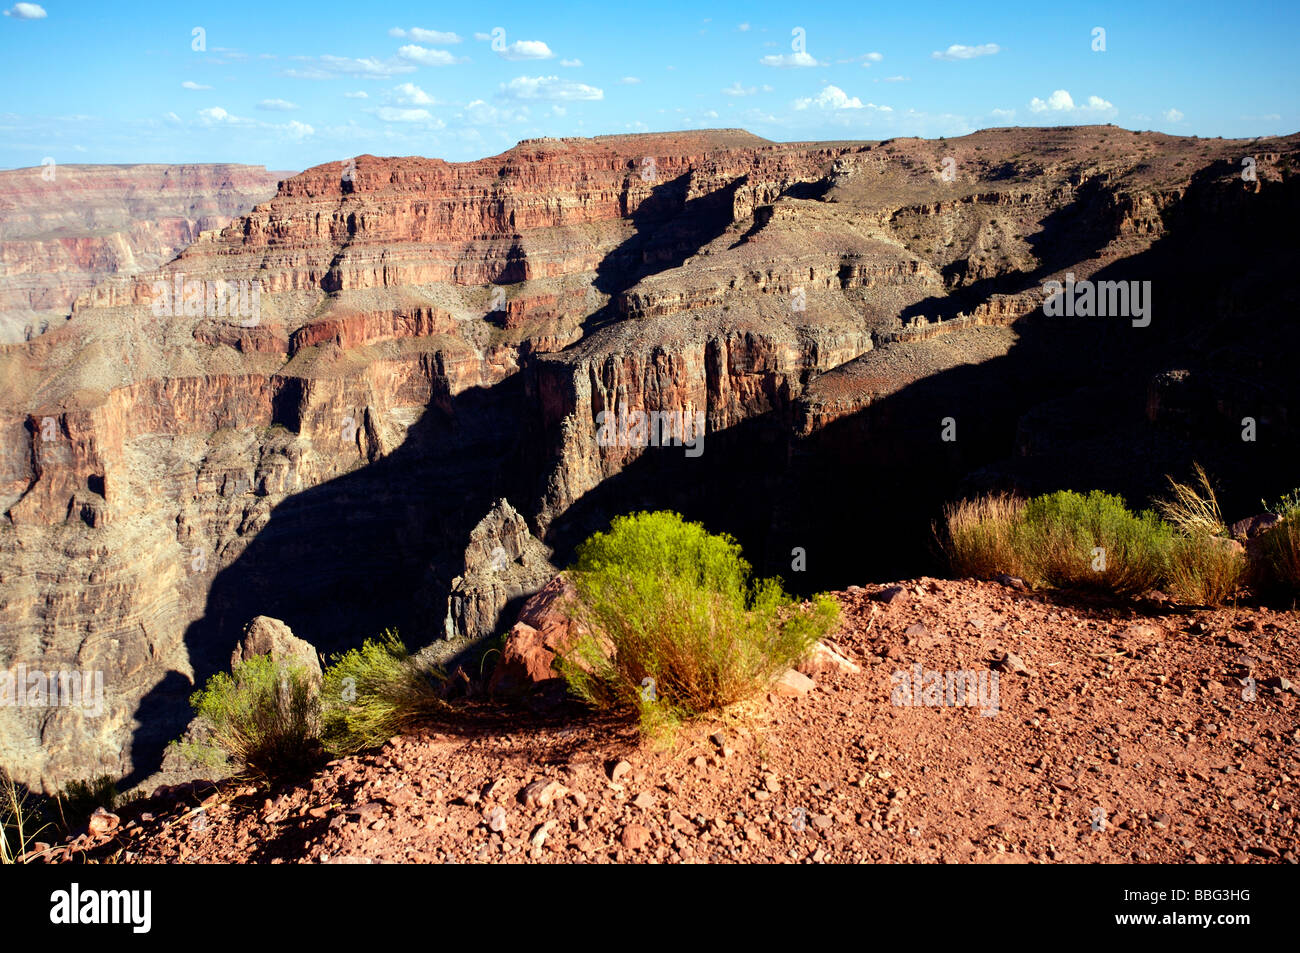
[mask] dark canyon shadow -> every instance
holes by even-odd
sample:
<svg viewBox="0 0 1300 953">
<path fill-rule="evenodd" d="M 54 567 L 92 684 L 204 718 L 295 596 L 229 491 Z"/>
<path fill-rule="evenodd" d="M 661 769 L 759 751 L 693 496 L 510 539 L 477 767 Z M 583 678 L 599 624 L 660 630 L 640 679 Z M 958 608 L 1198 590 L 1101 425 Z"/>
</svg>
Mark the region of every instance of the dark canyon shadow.
<svg viewBox="0 0 1300 953">
<path fill-rule="evenodd" d="M 258 614 L 280 619 L 325 654 L 351 648 L 391 627 L 398 629 L 409 648 L 415 649 L 440 636 L 449 584 L 458 571 L 469 534 L 499 496 L 522 501 L 521 490 L 529 484 L 520 465 L 521 377 L 516 375 L 491 388 L 472 388 L 453 397 L 437 394 L 398 448 L 374 462 L 285 499 L 232 563 L 216 575 L 208 594 L 204 615 L 187 629 L 184 638 L 198 684 L 229 668 L 230 656 L 246 624 Z M 138 782 L 158 767 L 166 741 L 178 737 L 192 716 L 187 699 L 194 686 L 174 671 L 140 702 L 132 748 L 133 773 L 125 782 Z M 277 421 L 294 426 L 287 409 L 295 405 L 298 381 L 285 381 Z"/>
</svg>

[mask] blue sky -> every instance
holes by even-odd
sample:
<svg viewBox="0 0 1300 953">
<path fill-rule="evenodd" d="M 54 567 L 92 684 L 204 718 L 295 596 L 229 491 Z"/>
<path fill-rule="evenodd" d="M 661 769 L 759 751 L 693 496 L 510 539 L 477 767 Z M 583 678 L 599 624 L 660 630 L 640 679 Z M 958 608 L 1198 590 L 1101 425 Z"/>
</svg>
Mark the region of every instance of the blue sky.
<svg viewBox="0 0 1300 953">
<path fill-rule="evenodd" d="M 48 156 L 60 163 L 245 162 L 292 171 L 362 153 L 472 159 L 501 152 L 523 138 L 738 126 L 774 140 L 957 136 L 988 126 L 1102 123 L 1188 135 L 1238 137 L 1295 132 L 1300 126 L 1299 3 L 1050 3 L 896 3 L 717 3 L 664 0 L 582 3 L 263 2 L 113 4 L 52 0 L 8 5 L 0 24 L 0 56 L 9 93 L 0 116 L 0 168 L 35 166 Z"/>
</svg>

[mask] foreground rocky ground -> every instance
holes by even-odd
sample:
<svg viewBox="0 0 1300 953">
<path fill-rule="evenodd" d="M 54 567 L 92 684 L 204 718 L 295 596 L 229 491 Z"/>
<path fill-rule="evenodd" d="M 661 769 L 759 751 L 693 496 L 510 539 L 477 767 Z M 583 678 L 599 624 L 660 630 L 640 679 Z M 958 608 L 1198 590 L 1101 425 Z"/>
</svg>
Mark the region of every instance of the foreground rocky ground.
<svg viewBox="0 0 1300 953">
<path fill-rule="evenodd" d="M 743 711 L 685 729 L 668 747 L 639 743 L 632 729 L 569 711 L 540 715 L 479 707 L 462 724 L 395 739 L 379 753 L 332 762 L 310 781 L 266 792 L 236 783 L 191 786 L 124 807 L 117 825 L 110 819 L 55 851 L 55 859 L 150 863 L 185 862 L 1055 862 L 1296 863 L 1297 680 L 1300 615 L 1248 607 L 1182 613 L 1081 603 L 992 583 L 920 579 L 889 588 L 840 592 L 844 624 L 833 640 L 860 670 L 818 672 L 811 690 L 771 693 Z M 998 670 L 997 711 L 986 716 L 980 708 L 891 704 L 898 673 L 917 663 L 927 670 Z"/>
</svg>

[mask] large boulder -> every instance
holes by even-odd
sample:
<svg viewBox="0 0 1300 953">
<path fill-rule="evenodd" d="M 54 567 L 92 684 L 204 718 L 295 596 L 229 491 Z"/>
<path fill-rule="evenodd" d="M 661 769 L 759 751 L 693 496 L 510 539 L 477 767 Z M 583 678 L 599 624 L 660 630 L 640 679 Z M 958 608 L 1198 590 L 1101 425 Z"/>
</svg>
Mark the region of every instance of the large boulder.
<svg viewBox="0 0 1300 953">
<path fill-rule="evenodd" d="M 568 579 L 561 575 L 555 577 L 525 603 L 516 622 L 508 636 L 488 686 L 491 694 L 499 696 L 520 696 L 557 687 L 560 677 L 554 666 L 556 654 L 568 648 L 580 633 L 579 625 L 571 615 L 571 608 L 578 595 Z"/>
<path fill-rule="evenodd" d="M 288 625 L 280 620 L 265 616 L 256 616 L 245 628 L 243 637 L 232 653 L 231 660 L 232 670 L 242 662 L 259 655 L 268 655 L 277 661 L 283 660 L 297 663 L 304 667 L 313 681 L 318 682 L 322 679 L 322 668 L 316 648 L 306 641 L 295 636 Z"/>
</svg>

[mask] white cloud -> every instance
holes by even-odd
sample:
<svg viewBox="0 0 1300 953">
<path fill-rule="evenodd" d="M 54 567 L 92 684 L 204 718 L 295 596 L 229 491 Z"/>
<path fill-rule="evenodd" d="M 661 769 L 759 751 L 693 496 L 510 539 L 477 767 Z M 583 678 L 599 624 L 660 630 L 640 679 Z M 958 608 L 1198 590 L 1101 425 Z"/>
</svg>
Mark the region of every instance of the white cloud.
<svg viewBox="0 0 1300 953">
<path fill-rule="evenodd" d="M 170 124 L 177 124 L 181 123 L 180 117 L 174 112 L 167 112 L 164 117 Z"/>
<path fill-rule="evenodd" d="M 736 27 L 739 32 L 748 32 L 751 28 L 749 22 L 743 22 Z"/>
<path fill-rule="evenodd" d="M 564 59 L 560 61 L 560 66 L 572 68 L 575 67 L 581 67 L 583 64 L 581 60 L 575 58 L 573 59 Z"/>
<path fill-rule="evenodd" d="M 487 41 L 491 39 L 491 35 L 489 33 L 481 32 L 475 32 L 472 37 L 477 41 Z"/>
<path fill-rule="evenodd" d="M 212 89 L 212 86 L 200 84 L 188 80 L 181 83 L 182 88 L 189 90 L 194 90 L 199 91 Z"/>
<path fill-rule="evenodd" d="M 872 64 L 881 62 L 884 58 L 882 53 L 876 52 L 869 52 L 859 56 L 836 61 L 842 63 L 861 62 L 863 67 L 870 67 Z"/>
<path fill-rule="evenodd" d="M 199 116 L 206 122 L 224 122 L 232 120 L 234 118 L 224 109 L 220 107 L 210 107 L 199 111 Z"/>
<path fill-rule="evenodd" d="M 590 101 L 603 99 L 603 90 L 586 84 L 563 80 L 556 76 L 527 77 L 521 76 L 501 85 L 501 97 L 519 100 L 571 101 Z"/>
<path fill-rule="evenodd" d="M 892 83 L 909 81 L 908 77 L 901 75 L 896 75 L 883 78 L 883 82 L 887 82 Z"/>
<path fill-rule="evenodd" d="M 430 49 L 414 44 L 408 44 L 399 48 L 398 55 L 403 58 L 427 66 L 448 66 L 467 61 L 465 57 L 457 57 L 445 50 Z"/>
<path fill-rule="evenodd" d="M 806 52 L 764 56 L 759 60 L 762 65 L 781 68 L 804 67 L 812 67 L 826 65 L 820 62 Z"/>
<path fill-rule="evenodd" d="M 282 99 L 275 98 L 260 101 L 257 105 L 258 109 L 273 111 L 291 111 L 299 108 L 296 104 Z"/>
<path fill-rule="evenodd" d="M 350 92 L 345 92 L 343 97 L 351 99 L 367 99 L 369 94 L 364 91 L 352 91 Z"/>
<path fill-rule="evenodd" d="M 286 126 L 281 127 L 290 137 L 298 139 L 313 135 L 315 131 L 311 125 L 292 120 Z"/>
<path fill-rule="evenodd" d="M 626 76 L 618 80 L 618 85 L 636 85 L 641 83 L 640 78 L 632 76 Z"/>
<path fill-rule="evenodd" d="M 505 59 L 513 61 L 549 59 L 555 57 L 546 42 L 534 40 L 521 40 L 510 44 L 502 50 L 498 51 L 498 55 Z"/>
<path fill-rule="evenodd" d="M 43 7 L 37 4 L 24 2 L 17 3 L 8 10 L 4 11 L 5 16 L 19 19 L 30 20 L 47 18 L 47 14 Z"/>
<path fill-rule="evenodd" d="M 1009 119 L 1014 118 L 1016 110 L 1012 109 L 995 108 L 990 111 L 990 115 L 999 119 Z"/>
<path fill-rule="evenodd" d="M 745 87 L 738 81 L 720 91 L 725 95 L 737 97 L 753 95 L 759 91 L 755 86 Z"/>
<path fill-rule="evenodd" d="M 1181 122 L 1184 118 L 1184 114 L 1179 110 L 1175 108 L 1170 108 L 1163 113 L 1163 116 L 1166 121 L 1173 123 Z"/>
<path fill-rule="evenodd" d="M 435 99 L 427 94 L 418 86 L 413 83 L 407 82 L 394 87 L 394 94 L 393 101 L 400 105 L 415 106 L 435 105 Z"/>
<path fill-rule="evenodd" d="M 1075 108 L 1073 100 L 1067 90 L 1056 90 L 1049 97 L 1047 102 L 1035 96 L 1030 102 L 1029 107 L 1033 112 L 1054 111 L 1069 111 Z"/>
<path fill-rule="evenodd" d="M 1000 53 L 1000 47 L 996 44 L 990 43 L 974 46 L 967 46 L 959 44 L 950 45 L 946 51 L 934 51 L 931 58 L 950 61 L 971 59 L 982 56 Z"/>
<path fill-rule="evenodd" d="M 397 38 L 409 38 L 416 41 L 438 45 L 456 44 L 462 42 L 462 38 L 457 33 L 425 29 L 416 27 L 409 30 L 394 27 L 387 32 L 389 36 Z"/>
<path fill-rule="evenodd" d="M 287 69 L 284 74 L 294 78 L 317 80 L 334 79 L 343 76 L 349 76 L 368 79 L 383 79 L 415 71 L 416 67 L 408 63 L 392 60 L 383 61 L 373 58 L 354 58 L 324 55 L 314 59 L 310 57 L 297 57 L 293 58 L 309 65 L 302 69 Z"/>
<path fill-rule="evenodd" d="M 827 85 L 816 97 L 799 99 L 795 101 L 794 105 L 797 110 L 805 110 L 811 107 L 833 110 L 854 109 L 860 109 L 864 108 L 888 112 L 893 110 L 889 107 L 881 107 L 871 103 L 864 104 L 858 97 L 850 97 L 839 87 L 832 85 Z"/>
<path fill-rule="evenodd" d="M 497 124 L 528 121 L 531 117 L 527 106 L 509 107 L 496 107 L 480 99 L 469 102 L 461 115 L 464 120 L 475 125 L 493 125 Z"/>
<path fill-rule="evenodd" d="M 1092 94 L 1081 104 L 1076 104 L 1069 92 L 1063 89 L 1059 89 L 1052 92 L 1046 101 L 1037 97 L 1032 98 L 1029 104 L 1030 112 L 1041 113 L 1047 112 L 1066 113 L 1074 115 L 1103 114 L 1113 112 L 1115 108 L 1112 103 Z"/>
<path fill-rule="evenodd" d="M 376 110 L 376 115 L 385 122 L 399 122 L 403 123 L 420 122 L 426 123 L 435 122 L 434 117 L 424 108 L 402 108 L 385 106 Z"/>
</svg>

